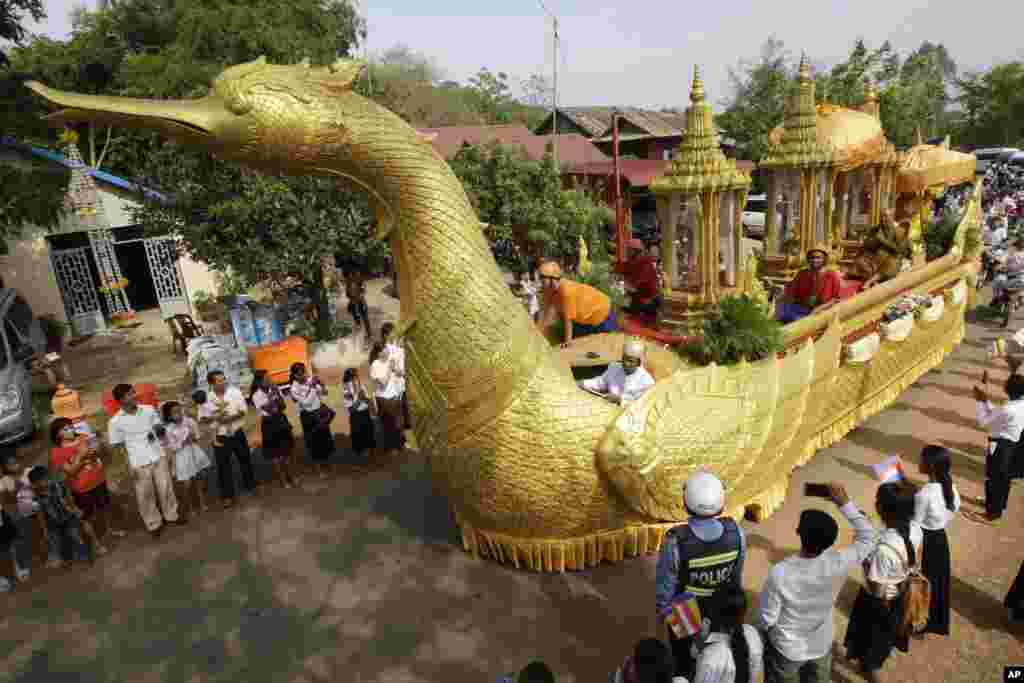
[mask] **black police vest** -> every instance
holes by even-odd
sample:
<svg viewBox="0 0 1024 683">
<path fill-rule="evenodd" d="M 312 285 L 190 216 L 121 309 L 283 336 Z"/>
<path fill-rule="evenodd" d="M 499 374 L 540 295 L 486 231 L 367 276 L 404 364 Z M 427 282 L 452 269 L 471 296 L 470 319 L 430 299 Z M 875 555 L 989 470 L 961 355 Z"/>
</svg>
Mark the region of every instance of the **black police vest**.
<svg viewBox="0 0 1024 683">
<path fill-rule="evenodd" d="M 694 534 L 687 524 L 674 529 L 681 562 L 676 593 L 688 592 L 696 596 L 703 610 L 705 601 L 709 598 L 722 586 L 740 579 L 736 575 L 740 559 L 741 542 L 739 528 L 732 518 L 719 518 L 724 530 L 720 538 L 713 542 L 704 542 Z"/>
</svg>

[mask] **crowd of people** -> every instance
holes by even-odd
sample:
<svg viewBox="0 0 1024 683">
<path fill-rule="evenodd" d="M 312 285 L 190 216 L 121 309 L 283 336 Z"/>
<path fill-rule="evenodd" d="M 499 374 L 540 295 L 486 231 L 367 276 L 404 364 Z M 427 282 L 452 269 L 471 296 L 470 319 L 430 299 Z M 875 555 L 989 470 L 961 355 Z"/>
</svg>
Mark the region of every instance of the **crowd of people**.
<svg viewBox="0 0 1024 683">
<path fill-rule="evenodd" d="M 280 388 L 258 370 L 246 396 L 240 387 L 229 385 L 221 371 L 209 373 L 210 392 L 194 391 L 190 406 L 171 400 L 157 407 L 141 403 L 132 384 L 118 384 L 111 392 L 119 407 L 106 426 L 106 446 L 88 424 L 58 416 L 49 427 L 51 446 L 47 465 L 27 465 L 10 446 L 0 453 L 0 549 L 13 561 L 14 577 L 0 577 L 0 593 L 30 578 L 36 533 L 47 544 L 47 567 L 54 568 L 107 555 L 106 536 L 124 537 L 127 517 L 109 489 L 104 461 L 117 454 L 128 464 L 139 516 L 147 531 L 156 539 L 167 524 L 180 524 L 208 509 L 207 483 L 215 476 L 224 509 L 234 506 L 238 493 L 233 467 L 237 461 L 242 489 L 253 493 L 260 487 L 254 471 L 252 450 L 245 430 L 246 416 L 250 410 L 258 411 L 261 455 L 272 465 L 275 480 L 286 490 L 298 483 L 294 428 L 287 414 L 288 401 L 296 405 L 308 459 L 321 478 L 328 477 L 336 442 L 331 426 L 337 414 L 325 401 L 329 387 L 301 363 L 291 365 L 288 383 Z M 372 451 L 390 453 L 404 448 L 404 431 L 409 425 L 405 383 L 405 357 L 392 324 L 385 322 L 371 352 L 369 380 L 364 384 L 359 368 L 346 368 L 340 386 L 342 399 L 349 416 L 352 452 L 363 458 Z"/>
</svg>

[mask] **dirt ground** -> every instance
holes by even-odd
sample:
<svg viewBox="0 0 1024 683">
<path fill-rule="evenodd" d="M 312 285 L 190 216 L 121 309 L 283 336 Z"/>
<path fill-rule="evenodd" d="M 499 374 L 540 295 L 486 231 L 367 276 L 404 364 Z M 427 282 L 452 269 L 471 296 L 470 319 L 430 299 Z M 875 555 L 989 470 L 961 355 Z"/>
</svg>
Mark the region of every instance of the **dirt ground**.
<svg viewBox="0 0 1024 683">
<path fill-rule="evenodd" d="M 112 543 L 112 554 L 92 564 L 59 571 L 36 569 L 31 580 L 0 600 L 0 680 L 37 683 L 132 681 L 362 682 L 491 681 L 537 657 L 548 661 L 563 682 L 605 681 L 639 638 L 662 634 L 653 617 L 653 555 L 581 572 L 545 575 L 515 570 L 467 555 L 459 545 L 447 505 L 430 484 L 429 462 L 414 451 L 386 461 L 354 462 L 342 447 L 334 475 L 325 481 L 306 476 L 300 488 L 285 492 L 271 486 L 227 512 L 218 508 L 154 541 L 145 535 L 131 508 L 132 534 Z M 797 515 L 810 503 L 799 494 L 804 481 L 842 480 L 861 507 L 871 509 L 875 488 L 869 467 L 888 452 L 913 459 L 925 444 L 935 441 L 954 449 L 956 482 L 965 498 L 982 495 L 984 434 L 975 427 L 970 387 L 990 365 L 984 350 L 1002 331 L 989 324 L 970 324 L 968 338 L 941 368 L 928 374 L 889 409 L 869 421 L 795 473 L 786 505 L 764 524 L 743 522 L 750 546 L 743 583 L 756 596 L 772 563 L 795 551 Z M 949 527 L 954 569 L 952 637 L 913 641 L 910 654 L 895 654 L 883 671 L 888 681 L 979 683 L 1001 681 L 1004 665 L 1024 662 L 1024 628 L 1009 624 L 1001 602 L 1022 560 L 1024 498 L 1015 489 L 1004 525 L 990 528 L 959 518 Z M 836 640 L 841 641 L 861 576 L 856 571 L 843 590 L 834 617 Z M 837 656 L 833 681 L 861 681 Z M 1002 366 L 992 375 L 997 383 L 1007 374 Z M 849 543 L 853 534 L 845 527 L 840 542 Z"/>
</svg>

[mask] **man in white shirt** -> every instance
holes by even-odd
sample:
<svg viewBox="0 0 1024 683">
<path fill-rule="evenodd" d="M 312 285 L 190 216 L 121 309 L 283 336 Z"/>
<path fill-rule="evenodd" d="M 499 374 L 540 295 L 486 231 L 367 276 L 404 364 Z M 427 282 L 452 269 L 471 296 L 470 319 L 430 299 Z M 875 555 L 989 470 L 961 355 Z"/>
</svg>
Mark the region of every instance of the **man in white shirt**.
<svg viewBox="0 0 1024 683">
<path fill-rule="evenodd" d="M 164 522 L 179 523 L 177 502 L 167 458 L 159 439 L 164 427 L 155 408 L 138 404 L 136 393 L 131 384 L 119 384 L 113 390 L 113 397 L 120 405 L 120 409 L 108 423 L 109 442 L 112 447 L 123 449 L 126 453 L 133 479 L 139 511 L 147 529 L 154 537 L 158 537 Z"/>
<path fill-rule="evenodd" d="M 207 380 L 211 389 L 204 404 L 199 406 L 198 415 L 201 424 L 214 426 L 215 434 L 213 449 L 218 471 L 218 481 L 225 509 L 234 505 L 236 491 L 231 456 L 235 456 L 239 463 L 244 488 L 249 491 L 255 490 L 256 484 L 251 458 L 251 452 L 244 429 L 244 421 L 248 403 L 239 388 L 228 385 L 223 372 L 216 370 L 208 373 Z"/>
<path fill-rule="evenodd" d="M 382 340 L 385 345 L 389 360 L 392 366 L 392 372 L 396 379 L 399 394 L 398 398 L 401 404 L 402 418 L 402 430 L 411 429 L 411 422 L 408 405 L 405 368 L 405 356 L 404 349 L 398 342 L 394 335 L 394 323 L 387 322 L 382 325 L 381 332 Z M 403 433 L 402 439 L 403 445 L 406 440 Z"/>
<path fill-rule="evenodd" d="M 1013 372 L 1007 380 L 1004 388 L 1009 400 L 1004 406 L 994 407 L 988 396 L 988 371 L 983 374 L 984 388 L 975 386 L 973 390 L 977 405 L 977 417 L 979 426 L 989 428 L 989 441 L 986 458 L 985 503 L 986 512 L 983 518 L 974 514 L 963 513 L 970 520 L 992 524 L 1001 518 L 1006 508 L 1011 484 L 1011 473 L 1017 448 L 1024 425 L 1024 376 Z"/>
<path fill-rule="evenodd" d="M 1000 244 L 1005 241 L 1008 237 L 1007 223 L 1005 218 L 1000 217 L 994 219 L 987 225 L 983 231 L 982 236 L 983 243 L 989 246 Z"/>
<path fill-rule="evenodd" d="M 632 340 L 625 344 L 621 363 L 612 363 L 601 376 L 578 382 L 581 387 L 601 394 L 612 403 L 621 404 L 637 400 L 647 390 L 655 384 L 655 380 L 642 365 L 645 347 L 642 341 Z"/>
<path fill-rule="evenodd" d="M 804 681 L 831 682 L 831 656 L 833 636 L 833 609 L 835 601 L 850 570 L 865 560 L 875 547 L 876 537 L 875 530 L 862 512 L 855 507 L 841 484 L 833 483 L 829 485 L 831 498 L 855 529 L 854 544 L 840 550 L 830 550 L 838 536 L 838 526 L 832 516 L 821 510 L 806 510 L 802 512 L 797 532 L 801 540 L 801 552 L 775 564 L 770 571 L 760 597 L 758 626 L 765 634 L 765 683 L 797 683 Z"/>
</svg>

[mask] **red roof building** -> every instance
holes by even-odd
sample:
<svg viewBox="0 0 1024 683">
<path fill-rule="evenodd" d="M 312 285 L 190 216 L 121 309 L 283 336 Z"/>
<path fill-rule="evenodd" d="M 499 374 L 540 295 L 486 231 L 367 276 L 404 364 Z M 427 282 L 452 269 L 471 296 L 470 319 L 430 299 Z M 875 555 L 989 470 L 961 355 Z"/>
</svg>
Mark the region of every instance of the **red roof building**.
<svg viewBox="0 0 1024 683">
<path fill-rule="evenodd" d="M 420 133 L 431 142 L 439 154 L 446 159 L 452 159 L 464 145 L 483 145 L 495 143 L 505 146 L 521 149 L 529 159 L 538 160 L 543 158 L 552 140 L 552 136 L 537 136 L 521 125 L 496 125 L 492 126 L 462 126 L 418 129 Z M 557 135 L 557 156 L 560 167 L 564 170 L 586 164 L 607 161 L 608 157 L 581 134 Z"/>
</svg>

